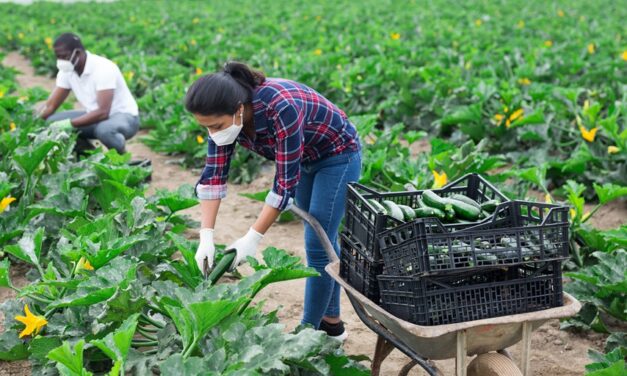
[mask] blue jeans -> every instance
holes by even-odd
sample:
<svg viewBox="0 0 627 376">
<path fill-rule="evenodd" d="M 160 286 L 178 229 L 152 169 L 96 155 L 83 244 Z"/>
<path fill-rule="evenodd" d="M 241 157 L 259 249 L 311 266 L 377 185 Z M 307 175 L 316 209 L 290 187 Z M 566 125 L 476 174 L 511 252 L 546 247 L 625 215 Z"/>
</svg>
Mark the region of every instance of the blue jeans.
<svg viewBox="0 0 627 376">
<path fill-rule="evenodd" d="M 296 205 L 310 214 L 318 220 L 329 238 L 339 257 L 340 249 L 338 239 L 338 230 L 345 211 L 345 201 L 348 182 L 359 181 L 361 166 L 361 152 L 348 152 L 343 154 L 336 155 L 314 162 L 302 164 L 300 180 L 296 189 Z M 310 324 L 318 328 L 323 316 L 336 317 L 340 316 L 340 285 L 333 280 L 323 268 L 330 262 L 313 228 L 305 223 L 305 246 L 308 266 L 313 267 L 320 273 L 320 277 L 311 277 L 307 279 L 306 283 L 302 324 Z"/>
</svg>

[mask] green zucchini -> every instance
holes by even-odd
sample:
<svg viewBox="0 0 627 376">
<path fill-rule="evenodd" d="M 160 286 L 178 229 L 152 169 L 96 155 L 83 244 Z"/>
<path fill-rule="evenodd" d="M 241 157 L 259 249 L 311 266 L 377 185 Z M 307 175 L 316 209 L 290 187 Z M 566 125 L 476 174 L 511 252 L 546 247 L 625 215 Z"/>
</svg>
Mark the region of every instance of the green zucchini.
<svg viewBox="0 0 627 376">
<path fill-rule="evenodd" d="M 382 203 L 385 208 L 386 208 L 387 212 L 388 215 L 400 221 L 403 221 L 404 216 L 402 211 L 398 206 L 397 204 L 393 202 L 388 200 L 384 200 Z"/>
<path fill-rule="evenodd" d="M 420 218 L 435 217 L 439 219 L 445 219 L 446 216 L 444 211 L 435 208 L 429 207 L 423 207 L 419 208 L 414 210 L 414 211 L 417 218 Z"/>
<path fill-rule="evenodd" d="M 490 213 L 493 213 L 498 205 L 500 204 L 500 201 L 498 200 L 490 200 L 481 204 L 480 207 L 481 209 L 486 211 Z"/>
<path fill-rule="evenodd" d="M 424 203 L 428 206 L 442 210 L 446 210 L 447 205 L 449 204 L 449 200 L 441 197 L 436 194 L 430 190 L 425 190 L 422 194 L 422 199 Z"/>
<path fill-rule="evenodd" d="M 481 213 L 481 210 L 474 206 L 465 202 L 454 199 L 449 199 L 449 201 L 452 206 L 455 213 L 459 218 L 473 221 L 478 219 Z"/>
<path fill-rule="evenodd" d="M 387 214 L 387 211 L 383 205 L 377 201 L 373 199 L 369 199 L 371 200 L 368 200 L 369 204 L 374 208 L 377 213 L 382 214 Z"/>
<path fill-rule="evenodd" d="M 220 278 L 231 266 L 236 256 L 236 249 L 230 249 L 225 251 L 224 255 L 209 274 L 207 278 L 211 283 L 212 285 L 216 283 Z"/>
<path fill-rule="evenodd" d="M 464 195 L 460 194 L 454 194 L 449 197 L 452 199 L 453 199 L 464 202 L 473 206 L 477 208 L 477 209 L 481 209 L 481 205 L 479 204 L 474 200 Z"/>
<path fill-rule="evenodd" d="M 405 221 L 411 221 L 415 219 L 416 218 L 416 214 L 412 208 L 408 206 L 404 205 L 398 205 L 398 206 L 401 210 L 403 212 L 403 216 Z"/>
</svg>

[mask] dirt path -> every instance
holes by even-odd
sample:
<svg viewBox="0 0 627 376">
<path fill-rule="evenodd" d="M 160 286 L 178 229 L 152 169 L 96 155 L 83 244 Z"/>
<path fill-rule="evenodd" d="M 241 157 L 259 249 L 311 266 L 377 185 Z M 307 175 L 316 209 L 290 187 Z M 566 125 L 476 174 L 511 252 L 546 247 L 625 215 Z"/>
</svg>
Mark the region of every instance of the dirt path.
<svg viewBox="0 0 627 376">
<path fill-rule="evenodd" d="M 584 365 L 588 363 L 586 354 L 589 347 L 600 347 L 600 341 L 598 336 L 591 334 L 586 338 L 560 331 L 558 321 L 552 321 L 543 326 L 534 334 L 532 342 L 532 365 L 535 376 L 573 376 L 583 374 Z M 229 193 L 222 203 L 216 228 L 216 241 L 220 243 L 229 243 L 245 233 L 261 209 L 261 204 L 236 195 L 241 192 L 255 192 L 271 186 L 272 174 L 265 174 L 248 185 L 229 185 Z M 158 189 L 175 189 L 182 183 L 195 184 L 197 175 L 177 165 L 172 157 L 154 153 L 136 137 L 130 143 L 128 148 L 135 158 L 149 158 L 153 163 L 153 178 L 150 186 L 149 194 Z M 299 280 L 271 286 L 262 292 L 260 299 L 266 299 L 266 309 L 274 309 L 280 306 L 279 315 L 281 321 L 291 329 L 299 323 L 301 317 L 304 286 L 304 280 Z M 357 317 L 343 293 L 341 307 L 350 336 L 344 346 L 348 354 L 364 354 L 372 357 L 376 341 L 376 335 L 365 327 Z M 272 245 L 284 249 L 304 259 L 303 229 L 301 223 L 275 224 L 269 231 L 261 244 L 261 248 Z M 17 78 L 22 87 L 41 86 L 50 90 L 54 85 L 54 79 L 35 76 L 27 60 L 15 53 L 9 53 L 2 64 L 14 67 L 24 73 Z M 407 360 L 403 354 L 395 350 L 383 364 L 382 375 L 392 375 L 397 373 Z M 0 376 L 17 375 L 30 375 L 26 361 L 10 363 L 0 362 Z M 435 362 L 447 376 L 454 374 L 454 361 L 439 361 Z M 16 284 L 26 283 L 20 272 L 12 271 Z M 199 219 L 199 210 L 197 206 L 187 211 L 194 219 Z M 0 301 L 13 295 L 9 292 L 0 291 Z M 409 374 L 413 376 L 427 374 L 414 368 Z M 519 347 L 514 345 L 510 350 L 516 358 L 519 353 Z M 243 267 L 244 272 L 250 270 Z"/>
</svg>

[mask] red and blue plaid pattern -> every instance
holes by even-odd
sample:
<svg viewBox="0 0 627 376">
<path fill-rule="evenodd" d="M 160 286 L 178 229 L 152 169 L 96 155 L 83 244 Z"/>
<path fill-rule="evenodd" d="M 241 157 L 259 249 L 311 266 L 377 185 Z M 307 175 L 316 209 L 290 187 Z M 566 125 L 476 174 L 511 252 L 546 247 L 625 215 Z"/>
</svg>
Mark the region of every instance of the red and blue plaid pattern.
<svg viewBox="0 0 627 376">
<path fill-rule="evenodd" d="M 360 150 L 360 143 L 355 126 L 348 120 L 344 112 L 313 89 L 296 82 L 283 79 L 270 78 L 254 90 L 253 103 L 256 137 L 252 140 L 242 131 L 236 141 L 244 147 L 274 161 L 277 166 L 273 188 L 266 198 L 266 203 L 275 208 L 283 210 L 288 206 L 300 178 L 300 165 L 342 153 Z M 220 199 L 226 196 L 226 185 L 231 157 L 235 149 L 235 144 L 224 146 L 217 146 L 209 137 L 206 164 L 197 186 L 197 194 L 200 199 Z"/>
</svg>

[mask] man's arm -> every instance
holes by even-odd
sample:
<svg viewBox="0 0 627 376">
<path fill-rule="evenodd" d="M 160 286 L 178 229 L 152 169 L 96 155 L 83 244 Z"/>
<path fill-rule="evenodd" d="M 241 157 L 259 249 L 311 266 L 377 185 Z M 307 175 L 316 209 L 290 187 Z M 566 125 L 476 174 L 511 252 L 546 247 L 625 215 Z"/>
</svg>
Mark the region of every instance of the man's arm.
<svg viewBox="0 0 627 376">
<path fill-rule="evenodd" d="M 109 89 L 107 90 L 101 90 L 97 91 L 97 99 L 98 109 L 87 113 L 79 117 L 75 118 L 71 120 L 71 124 L 76 128 L 85 126 L 90 125 L 94 123 L 108 119 L 113 99 L 114 89 Z"/>
<path fill-rule="evenodd" d="M 52 93 L 47 100 L 44 108 L 42 112 L 39 116 L 45 120 L 57 110 L 61 104 L 65 101 L 69 94 L 71 90 L 69 89 L 63 88 L 56 86 Z"/>
</svg>

